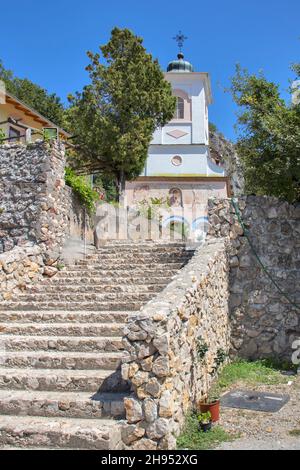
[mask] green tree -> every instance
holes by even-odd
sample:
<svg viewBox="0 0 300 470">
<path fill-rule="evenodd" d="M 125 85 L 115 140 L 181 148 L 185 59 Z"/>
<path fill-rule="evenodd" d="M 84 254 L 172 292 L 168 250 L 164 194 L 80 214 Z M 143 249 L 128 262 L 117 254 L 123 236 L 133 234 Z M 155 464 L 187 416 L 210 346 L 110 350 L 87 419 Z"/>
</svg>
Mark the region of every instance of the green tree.
<svg viewBox="0 0 300 470">
<path fill-rule="evenodd" d="M 50 94 L 44 89 L 27 78 L 23 79 L 15 77 L 12 71 L 5 69 L 2 62 L 0 60 L 0 80 L 4 81 L 7 91 L 14 95 L 17 98 L 21 100 L 30 107 L 37 111 L 57 125 L 62 127 L 64 124 L 64 107 L 59 97 L 55 94 Z"/>
<path fill-rule="evenodd" d="M 100 63 L 100 54 L 88 52 L 90 63 L 87 68 L 90 77 L 91 83 L 84 88 L 82 93 L 77 93 L 75 97 L 70 97 L 71 107 L 68 113 L 68 119 L 74 135 L 74 143 L 79 146 L 81 156 L 87 166 L 114 179 L 119 197 L 125 188 L 125 181 L 133 179 L 139 175 L 144 166 L 153 132 L 157 127 L 162 126 L 172 118 L 175 108 L 175 99 L 172 95 L 170 84 L 166 81 L 157 61 L 153 60 L 142 45 L 142 39 L 134 35 L 130 30 L 114 28 L 108 43 L 100 48 L 106 63 Z"/>
<path fill-rule="evenodd" d="M 300 63 L 294 63 L 291 68 L 292 68 L 292 69 L 296 74 L 299 79 L 300 75 Z"/>
<path fill-rule="evenodd" d="M 243 164 L 246 188 L 246 192 L 261 195 L 272 195 L 293 202 L 300 199 L 300 105 L 286 104 L 280 96 L 278 86 L 272 82 L 268 82 L 263 75 L 251 75 L 245 70 L 238 66 L 235 75 L 232 79 L 231 90 L 234 100 L 240 108 L 238 119 L 239 136 L 237 144 L 237 149 Z M 299 71 L 299 65 L 294 69 Z"/>
</svg>

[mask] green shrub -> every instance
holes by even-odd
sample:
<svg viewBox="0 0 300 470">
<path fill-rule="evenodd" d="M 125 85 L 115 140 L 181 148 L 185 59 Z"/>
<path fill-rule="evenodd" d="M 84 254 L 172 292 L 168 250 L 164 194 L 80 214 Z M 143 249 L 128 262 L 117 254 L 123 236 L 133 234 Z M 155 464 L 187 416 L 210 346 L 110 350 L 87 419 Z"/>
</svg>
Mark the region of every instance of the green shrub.
<svg viewBox="0 0 300 470">
<path fill-rule="evenodd" d="M 4 131 L 0 128 L 0 144 L 3 143 L 3 139 L 4 140 L 6 136 Z"/>
<path fill-rule="evenodd" d="M 95 210 L 95 202 L 100 198 L 97 192 L 93 190 L 90 184 L 88 184 L 83 176 L 77 176 L 72 169 L 67 167 L 65 170 L 65 181 L 67 185 L 71 187 L 78 196 L 81 202 L 86 208 L 91 215 Z"/>
<path fill-rule="evenodd" d="M 231 441 L 240 436 L 234 434 L 230 434 L 224 430 L 220 425 L 216 425 L 208 432 L 199 431 L 198 424 L 199 423 L 197 413 L 194 412 L 187 416 L 186 419 L 185 425 L 180 435 L 177 440 L 177 448 L 187 450 L 204 450 L 213 449 L 218 446 L 223 442 Z"/>
</svg>

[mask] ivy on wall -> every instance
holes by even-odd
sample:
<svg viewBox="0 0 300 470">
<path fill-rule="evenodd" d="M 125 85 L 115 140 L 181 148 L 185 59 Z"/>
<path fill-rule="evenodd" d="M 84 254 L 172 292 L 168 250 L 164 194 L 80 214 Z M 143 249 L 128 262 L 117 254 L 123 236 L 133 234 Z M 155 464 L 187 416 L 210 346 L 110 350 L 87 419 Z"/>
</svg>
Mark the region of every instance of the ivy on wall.
<svg viewBox="0 0 300 470">
<path fill-rule="evenodd" d="M 72 169 L 66 166 L 65 173 L 65 181 L 67 185 L 71 187 L 73 191 L 77 194 L 81 203 L 85 206 L 87 210 L 91 215 L 95 210 L 95 202 L 99 199 L 99 195 L 91 186 L 86 180 L 84 176 L 80 176 L 76 175 Z"/>
</svg>

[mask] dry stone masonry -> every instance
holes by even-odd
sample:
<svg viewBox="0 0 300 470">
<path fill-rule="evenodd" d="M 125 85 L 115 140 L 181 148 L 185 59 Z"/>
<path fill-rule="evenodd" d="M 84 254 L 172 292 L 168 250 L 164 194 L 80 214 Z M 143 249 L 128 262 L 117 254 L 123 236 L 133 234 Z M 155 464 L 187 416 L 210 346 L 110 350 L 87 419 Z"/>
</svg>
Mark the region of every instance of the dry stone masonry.
<svg viewBox="0 0 300 470">
<path fill-rule="evenodd" d="M 65 241 L 71 236 L 79 236 L 86 219 L 84 211 L 70 188 L 64 183 L 65 154 L 64 147 L 58 143 L 36 142 L 28 145 L 18 144 L 0 145 L 0 298 L 9 299 L 16 292 L 23 289 L 28 285 L 40 279 L 42 275 L 51 276 L 57 272 L 57 266 Z"/>
<path fill-rule="evenodd" d="M 122 438 L 126 446 L 131 449 L 174 449 L 176 444 L 176 438 L 182 426 L 185 414 L 206 394 L 216 373 L 218 352 L 228 354 L 230 343 L 230 329 L 228 321 L 228 264 L 224 244 L 221 240 L 215 243 L 212 242 L 198 249 L 190 262 L 175 277 L 162 293 L 152 300 L 136 315 L 130 317 L 126 325 L 124 344 L 130 355 L 127 362 L 122 365 L 122 377 L 130 383 L 133 396 L 125 399 L 126 421 L 122 428 Z M 199 357 L 199 346 L 204 343 L 209 347 L 205 357 Z"/>
<path fill-rule="evenodd" d="M 40 244 L 43 250 L 59 250 L 66 232 L 67 220 L 67 212 L 64 202 L 64 178 L 65 156 L 63 147 L 56 143 L 50 144 L 41 142 L 25 145 L 19 144 L 8 144 L 0 146 L 0 189 L 1 199 L 0 203 L 1 211 L 0 220 L 1 238 L 0 251 L 5 252 L 16 246 L 21 246 L 28 242 Z"/>
<path fill-rule="evenodd" d="M 300 338 L 300 310 L 289 302 L 276 287 L 260 266 L 240 225 L 230 200 L 220 200 L 214 199 L 209 201 L 209 217 L 210 227 L 209 232 L 211 237 L 227 237 L 230 268 L 230 310 L 232 333 L 232 353 L 249 358 L 276 357 L 291 361 L 293 341 Z M 295 303 L 300 305 L 300 204 L 295 205 L 270 197 L 247 196 L 238 198 L 237 202 L 241 216 L 248 231 L 249 237 L 259 257 L 283 292 Z"/>
<path fill-rule="evenodd" d="M 10 300 L 16 292 L 24 291 L 27 286 L 40 280 L 47 269 L 52 269 L 45 266 L 41 248 L 37 245 L 29 245 L 24 247 L 16 247 L 9 252 L 0 254 L 0 300 Z"/>
</svg>

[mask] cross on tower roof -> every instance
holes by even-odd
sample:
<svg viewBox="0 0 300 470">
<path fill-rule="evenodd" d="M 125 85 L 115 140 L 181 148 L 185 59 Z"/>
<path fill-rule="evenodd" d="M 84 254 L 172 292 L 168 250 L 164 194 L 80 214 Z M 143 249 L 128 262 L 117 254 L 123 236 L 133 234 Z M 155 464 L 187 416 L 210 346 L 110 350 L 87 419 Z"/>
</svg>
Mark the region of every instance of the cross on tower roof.
<svg viewBox="0 0 300 470">
<path fill-rule="evenodd" d="M 179 52 L 182 52 L 183 45 L 185 40 L 188 39 L 182 32 L 180 29 L 179 31 L 175 37 L 172 38 L 177 42 L 179 48 Z"/>
</svg>

